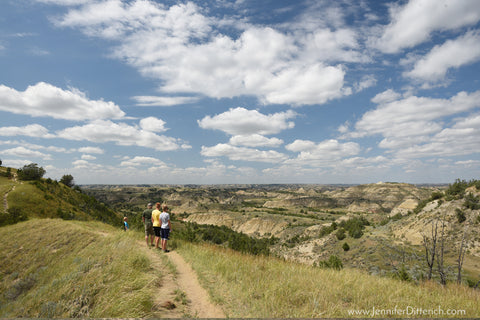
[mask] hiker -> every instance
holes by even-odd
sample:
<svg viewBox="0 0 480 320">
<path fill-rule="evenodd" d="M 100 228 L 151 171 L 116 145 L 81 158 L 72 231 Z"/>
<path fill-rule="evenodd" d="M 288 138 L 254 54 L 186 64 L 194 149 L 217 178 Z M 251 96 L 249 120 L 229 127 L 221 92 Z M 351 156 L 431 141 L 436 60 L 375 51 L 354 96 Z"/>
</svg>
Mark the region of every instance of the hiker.
<svg viewBox="0 0 480 320">
<path fill-rule="evenodd" d="M 156 205 L 156 209 L 152 211 L 151 221 L 152 221 L 155 237 L 155 248 L 158 249 L 159 242 L 161 233 L 160 232 L 161 227 L 160 214 L 161 214 L 160 209 L 160 203 L 157 202 Z"/>
<path fill-rule="evenodd" d="M 154 246 L 154 231 L 152 221 L 152 211 L 153 211 L 152 207 L 153 207 L 152 203 L 148 203 L 147 205 L 147 209 L 144 210 L 142 216 L 142 220 L 144 224 L 145 230 L 145 239 L 147 247 L 149 246 L 149 242 L 148 240 L 150 236 L 150 240 L 151 246 Z"/>
<path fill-rule="evenodd" d="M 171 227 L 170 216 L 168 212 L 168 208 L 165 204 L 163 207 L 163 211 L 160 215 L 160 219 L 162 223 L 161 226 L 161 242 L 162 250 L 165 252 L 169 252 L 169 250 L 167 250 L 167 241 L 169 238 L 169 234 L 171 231 Z"/>
<path fill-rule="evenodd" d="M 124 231 L 128 231 L 129 230 L 129 226 L 127 220 L 129 219 L 125 216 L 123 219 L 124 225 Z"/>
</svg>

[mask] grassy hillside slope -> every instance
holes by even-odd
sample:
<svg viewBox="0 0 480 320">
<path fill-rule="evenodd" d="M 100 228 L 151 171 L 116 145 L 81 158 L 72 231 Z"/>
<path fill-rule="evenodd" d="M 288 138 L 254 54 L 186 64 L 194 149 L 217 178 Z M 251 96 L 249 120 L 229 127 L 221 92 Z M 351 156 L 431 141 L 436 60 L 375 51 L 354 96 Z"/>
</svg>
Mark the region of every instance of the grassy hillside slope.
<svg viewBox="0 0 480 320">
<path fill-rule="evenodd" d="M 158 271 L 152 272 L 149 258 L 138 250 L 138 233 L 127 233 L 100 222 L 63 221 L 59 219 L 33 219 L 28 221 L 0 228 L 0 318 L 26 317 L 33 318 L 40 317 L 44 318 L 59 317 L 63 318 L 80 317 L 154 317 L 159 315 L 152 311 L 155 290 L 160 280 Z"/>
<path fill-rule="evenodd" d="M 388 278 L 375 277 L 354 269 L 344 269 L 339 271 L 318 268 L 300 264 L 287 262 L 271 257 L 242 255 L 226 249 L 188 244 L 184 244 L 177 249 L 198 273 L 202 283 L 218 303 L 223 304 L 227 317 L 268 317 L 272 318 L 293 317 L 303 318 L 318 317 L 400 317 L 478 317 L 480 313 L 480 293 L 465 286 L 450 285 L 444 287 L 432 282 L 426 282 L 418 285 Z M 371 314 L 374 307 L 379 314 Z"/>
<path fill-rule="evenodd" d="M 67 220 L 97 220 L 114 225 L 121 225 L 122 217 L 103 204 L 97 201 L 95 198 L 50 179 L 43 179 L 36 181 L 23 181 L 17 182 L 5 177 L 0 176 L 0 196 L 4 201 L 7 194 L 6 200 L 8 204 L 8 209 L 5 213 L 5 203 L 2 204 L 2 210 L 0 210 L 0 226 L 15 223 L 19 221 L 24 221 L 30 218 L 61 218 Z"/>
</svg>

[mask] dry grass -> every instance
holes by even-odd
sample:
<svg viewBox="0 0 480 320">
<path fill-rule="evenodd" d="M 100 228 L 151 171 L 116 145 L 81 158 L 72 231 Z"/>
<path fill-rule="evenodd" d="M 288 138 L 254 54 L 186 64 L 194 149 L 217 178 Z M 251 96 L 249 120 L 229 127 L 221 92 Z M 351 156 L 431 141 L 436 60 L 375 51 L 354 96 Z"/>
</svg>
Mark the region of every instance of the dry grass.
<svg viewBox="0 0 480 320">
<path fill-rule="evenodd" d="M 154 293 L 159 283 L 158 272 L 151 272 L 150 260 L 138 250 L 137 243 L 140 234 L 131 232 L 126 233 L 105 224 L 97 222 L 81 222 L 44 219 L 40 220 L 36 219 L 1 228 L 0 237 L 0 317 L 42 317 L 46 318 L 57 317 L 65 318 L 76 317 L 146 317 L 158 316 L 152 311 Z"/>
<path fill-rule="evenodd" d="M 373 314 L 355 314 L 354 312 L 370 311 L 374 308 L 384 314 L 378 314 L 379 317 L 406 317 L 410 316 L 425 317 L 449 317 L 448 310 L 465 310 L 465 314 L 456 314 L 463 317 L 476 317 L 480 315 L 480 293 L 463 286 L 449 285 L 446 289 L 434 283 L 426 283 L 419 285 L 386 278 L 371 276 L 354 269 L 344 269 L 340 271 L 328 270 L 286 262 L 274 258 L 243 255 L 227 250 L 204 245 L 181 244 L 178 250 L 198 273 L 202 283 L 209 291 L 217 303 L 223 304 L 228 317 L 300 317 L 371 317 Z M 442 310 L 446 314 L 407 314 L 407 312 L 414 312 L 412 308 L 426 310 Z M 404 310 L 405 314 L 392 314 L 392 310 Z"/>
</svg>

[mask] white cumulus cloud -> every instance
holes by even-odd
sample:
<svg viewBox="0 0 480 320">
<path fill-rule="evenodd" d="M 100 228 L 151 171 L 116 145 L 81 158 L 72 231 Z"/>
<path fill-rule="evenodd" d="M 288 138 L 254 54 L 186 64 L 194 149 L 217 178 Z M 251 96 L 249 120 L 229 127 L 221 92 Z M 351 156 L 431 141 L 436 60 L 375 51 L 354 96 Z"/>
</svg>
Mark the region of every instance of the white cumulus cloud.
<svg viewBox="0 0 480 320">
<path fill-rule="evenodd" d="M 26 147 L 17 147 L 15 148 L 3 150 L 2 149 L 1 154 L 19 157 L 28 158 L 40 158 L 44 160 L 50 160 L 52 159 L 51 155 L 42 153 L 42 152 L 37 151 L 25 148 Z"/>
<path fill-rule="evenodd" d="M 207 116 L 197 122 L 202 129 L 209 129 L 220 130 L 231 135 L 254 135 L 252 134 L 266 135 L 275 134 L 281 132 L 282 130 L 289 129 L 294 127 L 294 122 L 287 120 L 294 118 L 297 114 L 291 110 L 284 112 L 266 115 L 261 113 L 256 110 L 249 110 L 242 107 L 235 108 L 232 108 L 225 112 L 214 116 Z"/>
<path fill-rule="evenodd" d="M 52 134 L 50 134 L 48 129 L 38 124 L 33 124 L 20 127 L 13 127 L 15 126 L 7 127 L 0 127 L 0 136 L 15 136 L 19 135 L 26 136 L 44 138 L 52 138 L 55 136 Z"/>
<path fill-rule="evenodd" d="M 230 160 L 243 161 L 264 162 L 269 163 L 278 163 L 286 160 L 288 157 L 285 155 L 276 151 L 270 150 L 260 150 L 251 148 L 239 147 L 234 146 L 227 144 L 218 144 L 212 147 L 208 147 L 202 146 L 201 155 L 208 157 L 226 157 L 230 159 Z"/>
<path fill-rule="evenodd" d="M 433 32 L 438 31 L 443 31 L 454 30 L 461 27 L 476 24 L 480 19 L 480 7 L 477 0 L 411 0 L 402 6 L 396 4 L 392 5 L 390 9 L 391 23 L 387 26 L 376 44 L 379 49 L 387 53 L 395 53 L 405 48 L 410 48 L 415 46 L 428 40 Z"/>
<path fill-rule="evenodd" d="M 4 85 L 0 85 L 0 110 L 18 114 L 23 114 L 35 117 L 51 117 L 56 119 L 75 120 L 79 121 L 84 120 L 105 119 L 109 118 L 116 119 L 123 118 L 125 114 L 117 105 L 112 102 L 106 102 L 102 100 L 91 100 L 87 98 L 85 94 L 76 89 L 72 88 L 67 91 L 44 82 L 40 82 L 35 85 L 30 86 L 23 92 L 8 87 Z"/>
<path fill-rule="evenodd" d="M 203 10 L 200 5 L 193 2 L 180 3 L 168 7 L 153 1 L 143 0 L 124 2 L 117 0 L 99 1 L 70 9 L 65 15 L 53 21 L 59 27 L 77 28 L 89 36 L 111 40 L 115 45 L 112 56 L 128 63 L 146 76 L 159 80 L 161 92 L 205 95 L 216 98 L 228 98 L 247 95 L 253 95 L 266 104 L 291 104 L 297 106 L 303 105 L 322 104 L 351 93 L 351 88 L 345 87 L 343 62 L 367 62 L 370 58 L 361 52 L 357 32 L 347 28 L 331 29 L 323 25 L 311 30 L 296 30 L 287 32 L 280 29 L 237 22 L 233 19 L 206 16 L 207 10 Z M 134 98 L 143 106 L 166 105 L 193 102 L 192 98 L 138 96 Z M 234 37 L 222 31 L 225 26 L 234 28 L 240 32 Z"/>
<path fill-rule="evenodd" d="M 480 60 L 480 32 L 476 31 L 476 32 L 471 31 L 456 39 L 446 41 L 444 44 L 435 46 L 431 51 L 415 63 L 414 68 L 410 71 L 405 73 L 405 76 L 412 78 L 429 82 L 436 82 L 444 79 L 448 70 L 452 68 L 457 68 Z"/>
<path fill-rule="evenodd" d="M 176 150 L 182 147 L 179 146 L 180 141 L 174 138 L 158 135 L 151 131 L 142 130 L 124 123 L 117 123 L 107 120 L 96 120 L 91 123 L 81 126 L 70 127 L 57 132 L 58 137 L 70 140 L 76 140 L 80 141 L 84 140 L 99 143 L 114 142 L 118 145 L 127 146 L 139 146 L 156 150 L 161 151 Z"/>
</svg>

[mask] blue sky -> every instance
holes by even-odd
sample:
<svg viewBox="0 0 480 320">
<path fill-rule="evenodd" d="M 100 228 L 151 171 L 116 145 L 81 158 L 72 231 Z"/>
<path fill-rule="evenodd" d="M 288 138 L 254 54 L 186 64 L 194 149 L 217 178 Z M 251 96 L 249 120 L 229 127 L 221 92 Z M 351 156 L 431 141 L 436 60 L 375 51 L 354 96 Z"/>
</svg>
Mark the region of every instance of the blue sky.
<svg viewBox="0 0 480 320">
<path fill-rule="evenodd" d="M 0 5 L 0 155 L 4 165 L 19 168 L 28 163 L 37 163 L 47 170 L 46 176 L 56 179 L 71 173 L 78 184 L 126 184 L 131 183 L 186 184 L 248 183 L 368 183 L 382 181 L 417 183 L 450 183 L 457 179 L 479 179 L 480 172 L 480 3 L 476 0 L 348 1 L 294 0 L 181 1 L 126 0 L 1 0 Z"/>
</svg>

